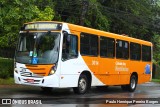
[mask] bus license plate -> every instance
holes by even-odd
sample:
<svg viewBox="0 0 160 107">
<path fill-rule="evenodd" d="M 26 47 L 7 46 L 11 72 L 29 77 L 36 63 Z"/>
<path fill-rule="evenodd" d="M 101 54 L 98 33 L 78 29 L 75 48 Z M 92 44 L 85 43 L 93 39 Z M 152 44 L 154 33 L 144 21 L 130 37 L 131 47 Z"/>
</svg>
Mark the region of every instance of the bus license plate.
<svg viewBox="0 0 160 107">
<path fill-rule="evenodd" d="M 25 80 L 29 83 L 34 83 L 34 79 L 27 79 Z"/>
</svg>

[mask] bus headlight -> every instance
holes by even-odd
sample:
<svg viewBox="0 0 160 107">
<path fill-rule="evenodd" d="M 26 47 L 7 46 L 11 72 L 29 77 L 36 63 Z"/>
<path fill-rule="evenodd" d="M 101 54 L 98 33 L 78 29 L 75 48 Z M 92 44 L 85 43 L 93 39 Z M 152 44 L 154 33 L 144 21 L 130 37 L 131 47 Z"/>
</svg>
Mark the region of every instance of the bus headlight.
<svg viewBox="0 0 160 107">
<path fill-rule="evenodd" d="M 50 71 L 49 75 L 53 75 L 56 71 L 56 66 L 53 66 Z"/>
<path fill-rule="evenodd" d="M 49 75 L 51 75 L 55 73 L 55 71 L 53 69 L 51 70 Z"/>
</svg>

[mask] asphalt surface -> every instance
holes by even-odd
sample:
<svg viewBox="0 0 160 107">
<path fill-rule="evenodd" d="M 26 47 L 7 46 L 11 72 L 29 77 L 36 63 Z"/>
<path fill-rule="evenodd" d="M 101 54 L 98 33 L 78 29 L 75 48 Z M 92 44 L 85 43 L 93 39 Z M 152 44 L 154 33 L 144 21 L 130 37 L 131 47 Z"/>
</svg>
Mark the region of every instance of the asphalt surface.
<svg viewBox="0 0 160 107">
<path fill-rule="evenodd" d="M 160 83 L 149 82 L 144 84 L 138 85 L 136 91 L 131 93 L 132 92 L 123 91 L 120 86 L 111 86 L 107 88 L 97 89 L 96 87 L 92 87 L 91 91 L 83 95 L 79 95 L 75 94 L 71 88 L 63 89 L 54 89 L 50 92 L 46 92 L 42 91 L 40 87 L 24 86 L 20 85 L 6 86 L 0 86 L 0 97 L 1 101 L 0 104 L 1 104 L 3 99 L 11 99 L 11 105 L 5 104 L 1 105 L 0 106 L 1 107 L 3 106 L 8 107 L 18 107 L 16 106 L 23 107 L 21 106 L 26 107 L 30 106 L 33 107 L 32 103 L 33 105 L 34 103 L 34 107 L 47 107 L 45 106 L 54 107 L 52 106 L 61 107 L 96 107 L 117 106 L 121 106 L 142 107 L 150 107 L 154 106 L 159 107 L 160 105 Z M 149 101 L 146 105 L 146 100 Z M 7 103 L 5 102 L 3 102 L 3 103 Z"/>
</svg>

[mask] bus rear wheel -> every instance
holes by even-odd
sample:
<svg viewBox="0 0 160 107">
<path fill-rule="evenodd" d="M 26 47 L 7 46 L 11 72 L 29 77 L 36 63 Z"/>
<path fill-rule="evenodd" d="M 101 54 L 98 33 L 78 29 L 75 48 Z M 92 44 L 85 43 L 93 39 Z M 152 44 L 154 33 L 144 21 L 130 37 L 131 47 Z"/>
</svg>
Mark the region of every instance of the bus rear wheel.
<svg viewBox="0 0 160 107">
<path fill-rule="evenodd" d="M 74 87 L 73 89 L 75 93 L 80 94 L 85 94 L 88 90 L 88 81 L 86 75 L 82 75 L 84 74 L 80 75 L 78 83 L 78 87 Z"/>
<path fill-rule="evenodd" d="M 132 75 L 130 79 L 130 84 L 126 85 L 121 85 L 122 90 L 127 91 L 134 92 L 136 88 L 137 84 L 137 76 L 136 75 Z"/>
<path fill-rule="evenodd" d="M 128 91 L 133 92 L 135 91 L 137 84 L 137 79 L 136 75 L 132 75 L 130 79 L 130 84 L 126 87 L 128 87 Z"/>
</svg>

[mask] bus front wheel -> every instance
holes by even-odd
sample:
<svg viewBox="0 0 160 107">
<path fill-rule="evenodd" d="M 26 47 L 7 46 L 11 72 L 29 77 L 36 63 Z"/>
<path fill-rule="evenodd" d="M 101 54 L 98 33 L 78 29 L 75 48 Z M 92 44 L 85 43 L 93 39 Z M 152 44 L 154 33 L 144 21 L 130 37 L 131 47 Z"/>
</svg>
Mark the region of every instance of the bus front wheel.
<svg viewBox="0 0 160 107">
<path fill-rule="evenodd" d="M 79 94 L 83 94 L 87 92 L 88 90 L 88 81 L 86 75 L 82 75 L 84 74 L 80 75 L 78 83 L 78 87 L 74 87 L 73 89 L 75 93 Z"/>
</svg>

